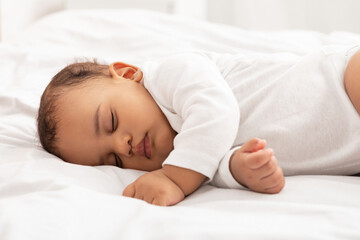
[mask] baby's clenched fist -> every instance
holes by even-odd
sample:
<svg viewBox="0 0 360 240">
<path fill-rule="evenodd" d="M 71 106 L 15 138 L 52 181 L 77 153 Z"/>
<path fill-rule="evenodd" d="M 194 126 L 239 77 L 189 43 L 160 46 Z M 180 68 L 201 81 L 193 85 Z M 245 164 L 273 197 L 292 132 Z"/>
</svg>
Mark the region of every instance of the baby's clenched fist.
<svg viewBox="0 0 360 240">
<path fill-rule="evenodd" d="M 285 179 L 282 170 L 279 166 L 276 158 L 272 149 L 264 149 L 267 141 L 254 138 L 247 142 L 239 149 L 234 153 L 230 160 L 230 170 L 236 181 L 254 191 L 262 193 L 272 193 L 270 194 L 278 193 L 282 190 L 285 184 Z"/>
</svg>

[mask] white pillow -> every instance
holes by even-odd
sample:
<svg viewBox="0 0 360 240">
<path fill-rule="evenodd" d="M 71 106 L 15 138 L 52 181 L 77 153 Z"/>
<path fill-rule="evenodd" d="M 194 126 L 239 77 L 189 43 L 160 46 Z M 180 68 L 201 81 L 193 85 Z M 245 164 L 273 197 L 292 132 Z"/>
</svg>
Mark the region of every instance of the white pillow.
<svg viewBox="0 0 360 240">
<path fill-rule="evenodd" d="M 2 0 L 0 3 L 0 39 L 3 41 L 7 41 L 14 37 L 16 34 L 24 29 L 37 19 L 43 16 L 51 13 L 57 11 L 65 9 L 65 0 L 50 0 L 52 1 L 44 0 Z"/>
</svg>

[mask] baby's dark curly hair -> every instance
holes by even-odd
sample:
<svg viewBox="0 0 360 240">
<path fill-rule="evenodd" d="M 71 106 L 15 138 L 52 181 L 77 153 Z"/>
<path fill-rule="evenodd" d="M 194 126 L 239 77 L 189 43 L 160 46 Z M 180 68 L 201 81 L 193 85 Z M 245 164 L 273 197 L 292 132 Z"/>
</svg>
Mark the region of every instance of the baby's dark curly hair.
<svg viewBox="0 0 360 240">
<path fill-rule="evenodd" d="M 109 66 L 97 63 L 95 59 L 93 62 L 88 62 L 74 63 L 67 66 L 54 76 L 44 91 L 41 97 L 37 120 L 37 128 L 41 144 L 45 150 L 61 158 L 61 155 L 57 146 L 57 139 L 58 119 L 57 112 L 59 107 L 58 104 L 60 98 L 69 89 L 87 82 L 90 80 L 95 80 L 101 77 L 110 77 Z"/>
</svg>

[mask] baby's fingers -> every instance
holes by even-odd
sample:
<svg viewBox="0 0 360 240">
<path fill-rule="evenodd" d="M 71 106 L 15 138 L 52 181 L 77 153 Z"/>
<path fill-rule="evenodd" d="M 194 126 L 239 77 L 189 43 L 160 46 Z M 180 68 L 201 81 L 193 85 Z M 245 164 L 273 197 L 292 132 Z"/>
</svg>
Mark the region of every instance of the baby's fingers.
<svg viewBox="0 0 360 240">
<path fill-rule="evenodd" d="M 135 189 L 135 185 L 136 184 L 132 183 L 126 187 L 123 192 L 122 195 L 126 197 L 132 197 L 132 198 L 134 197 L 136 192 Z"/>
<path fill-rule="evenodd" d="M 279 168 L 277 158 L 276 160 L 275 156 L 272 156 L 269 161 L 262 166 L 260 168 L 256 169 L 257 173 L 261 180 L 271 175 Z"/>
<path fill-rule="evenodd" d="M 283 189 L 285 185 L 285 178 L 282 178 L 278 185 L 275 186 L 271 188 L 268 188 L 265 190 L 267 193 L 274 194 L 281 192 L 282 188 Z"/>
<path fill-rule="evenodd" d="M 142 200 L 143 200 L 148 203 L 152 204 L 154 200 L 154 199 L 153 195 L 145 195 Z"/>
<path fill-rule="evenodd" d="M 241 146 L 240 151 L 246 153 L 252 153 L 263 149 L 266 145 L 266 140 L 256 138 L 252 138 Z"/>
<path fill-rule="evenodd" d="M 152 202 L 153 205 L 162 206 L 168 206 L 168 205 L 165 200 L 165 199 L 154 198 Z"/>
<path fill-rule="evenodd" d="M 264 191 L 267 193 L 279 193 L 283 188 L 285 184 L 285 179 L 281 168 L 279 166 L 272 174 L 262 179 L 263 186 L 266 186 Z"/>
<path fill-rule="evenodd" d="M 274 153 L 272 149 L 268 148 L 269 149 L 259 151 L 251 154 L 247 156 L 247 157 L 245 160 L 245 165 L 249 168 L 253 170 L 261 168 L 263 166 L 269 162 Z"/>
</svg>

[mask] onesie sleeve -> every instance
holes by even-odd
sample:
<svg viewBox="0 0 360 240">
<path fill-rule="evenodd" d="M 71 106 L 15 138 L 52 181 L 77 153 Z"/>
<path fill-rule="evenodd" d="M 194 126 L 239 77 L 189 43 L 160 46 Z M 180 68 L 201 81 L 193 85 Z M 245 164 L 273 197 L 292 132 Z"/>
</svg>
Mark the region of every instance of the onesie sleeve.
<svg viewBox="0 0 360 240">
<path fill-rule="evenodd" d="M 216 65 L 207 58 L 199 54 L 192 53 L 190 54 L 181 54 L 168 58 L 157 66 L 152 72 L 151 81 L 145 85 L 168 118 L 170 123 L 178 134 L 176 136 L 174 140 L 174 148 L 162 165 L 172 165 L 193 170 L 206 176 L 210 182 L 211 181 L 218 167 L 220 161 L 231 148 L 237 133 L 240 115 L 236 99 L 232 91 L 220 73 Z"/>
<path fill-rule="evenodd" d="M 212 185 L 220 188 L 241 189 L 249 189 L 244 186 L 238 183 L 233 177 L 230 171 L 230 169 L 229 165 L 231 156 L 235 153 L 235 151 L 242 147 L 240 146 L 236 147 L 234 147 L 234 148 L 227 152 L 221 161 L 212 181 L 209 183 Z"/>
</svg>

